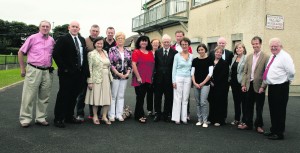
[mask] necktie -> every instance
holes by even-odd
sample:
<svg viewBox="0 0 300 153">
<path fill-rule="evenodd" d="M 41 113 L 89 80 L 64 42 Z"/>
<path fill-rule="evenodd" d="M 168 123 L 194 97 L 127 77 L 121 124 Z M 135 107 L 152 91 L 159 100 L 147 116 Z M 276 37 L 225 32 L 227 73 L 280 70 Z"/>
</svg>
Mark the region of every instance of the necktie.
<svg viewBox="0 0 300 153">
<path fill-rule="evenodd" d="M 77 38 L 78 37 L 74 37 L 76 50 L 77 50 L 77 54 L 78 60 L 77 58 L 78 62 L 77 60 L 78 63 L 78 66 L 81 66 L 81 57 L 79 45 Z"/>
<path fill-rule="evenodd" d="M 164 63 L 166 63 L 167 57 L 167 50 L 165 50 L 164 53 L 163 60 L 164 58 Z"/>
<path fill-rule="evenodd" d="M 274 60 L 276 56 L 277 55 L 274 55 L 270 62 L 267 66 L 264 72 L 263 76 L 263 80 L 266 80 L 269 69 Z"/>
</svg>

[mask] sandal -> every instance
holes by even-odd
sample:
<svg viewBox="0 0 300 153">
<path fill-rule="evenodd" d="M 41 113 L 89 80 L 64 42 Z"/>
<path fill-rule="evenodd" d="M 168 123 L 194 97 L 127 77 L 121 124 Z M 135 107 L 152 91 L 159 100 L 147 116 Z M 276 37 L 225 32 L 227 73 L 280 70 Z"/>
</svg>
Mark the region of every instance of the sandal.
<svg viewBox="0 0 300 153">
<path fill-rule="evenodd" d="M 95 125 L 99 125 L 100 123 L 98 119 L 94 119 L 93 117 L 93 122 Z"/>
<path fill-rule="evenodd" d="M 111 122 L 107 119 L 102 119 L 103 122 L 107 125 L 111 125 Z"/>
<path fill-rule="evenodd" d="M 143 117 L 141 117 L 138 121 L 141 123 L 146 123 L 146 119 Z"/>
</svg>

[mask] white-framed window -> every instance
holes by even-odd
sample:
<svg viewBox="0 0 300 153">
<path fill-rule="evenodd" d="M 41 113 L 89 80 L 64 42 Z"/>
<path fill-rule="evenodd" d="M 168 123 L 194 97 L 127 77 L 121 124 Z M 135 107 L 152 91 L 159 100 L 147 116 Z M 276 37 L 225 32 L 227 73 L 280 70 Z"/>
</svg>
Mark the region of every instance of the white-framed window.
<svg viewBox="0 0 300 153">
<path fill-rule="evenodd" d="M 211 0 L 193 0 L 193 4 L 192 2 L 193 6 L 196 6 L 201 5 L 210 1 L 213 1 Z"/>
</svg>

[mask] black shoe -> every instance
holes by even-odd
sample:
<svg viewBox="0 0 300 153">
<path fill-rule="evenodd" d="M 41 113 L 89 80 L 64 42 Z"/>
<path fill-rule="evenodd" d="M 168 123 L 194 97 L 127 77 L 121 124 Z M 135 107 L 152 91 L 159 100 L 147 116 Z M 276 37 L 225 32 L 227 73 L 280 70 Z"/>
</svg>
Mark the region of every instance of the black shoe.
<svg viewBox="0 0 300 153">
<path fill-rule="evenodd" d="M 171 122 L 171 116 L 166 116 L 165 118 L 164 116 L 164 121 L 167 122 Z"/>
<path fill-rule="evenodd" d="M 161 118 L 159 114 L 158 116 L 157 113 L 154 117 L 153 121 L 156 122 L 160 121 Z"/>
<path fill-rule="evenodd" d="M 268 136 L 268 139 L 273 140 L 283 140 L 284 139 L 283 135 L 280 135 L 275 134 Z"/>
<path fill-rule="evenodd" d="M 265 132 L 262 134 L 265 136 L 270 136 L 274 134 L 275 133 L 273 133 L 269 131 Z"/>
<path fill-rule="evenodd" d="M 58 127 L 59 128 L 65 128 L 65 123 L 64 125 L 63 121 L 54 121 L 54 126 Z"/>
<path fill-rule="evenodd" d="M 67 119 L 66 118 L 65 123 L 76 124 L 81 124 L 82 122 L 81 121 L 76 119 L 77 118 L 72 117 L 71 119 Z"/>
</svg>

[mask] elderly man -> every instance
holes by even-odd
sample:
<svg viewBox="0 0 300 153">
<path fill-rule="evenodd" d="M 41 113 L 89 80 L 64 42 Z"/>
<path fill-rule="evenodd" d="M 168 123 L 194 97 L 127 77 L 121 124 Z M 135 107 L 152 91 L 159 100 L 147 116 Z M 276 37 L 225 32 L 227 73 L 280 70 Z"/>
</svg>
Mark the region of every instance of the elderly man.
<svg viewBox="0 0 300 153">
<path fill-rule="evenodd" d="M 164 110 L 163 114 L 165 122 L 166 121 L 170 121 L 171 117 L 173 98 L 172 74 L 172 70 L 174 58 L 175 54 L 177 54 L 177 51 L 171 48 L 170 49 L 171 37 L 167 34 L 163 35 L 162 40 L 163 47 L 159 49 L 155 52 L 155 72 L 154 76 L 155 100 L 154 99 L 155 114 L 154 121 L 157 122 L 161 119 L 161 112 L 162 98 L 163 94 L 165 96 L 164 101 L 165 99 L 164 106 Z"/>
<path fill-rule="evenodd" d="M 262 40 L 260 37 L 256 36 L 252 38 L 251 42 L 254 52 L 247 57 L 244 69 L 244 75 L 242 79 L 242 84 L 241 82 L 242 90 L 243 92 L 247 92 L 246 94 L 245 109 L 246 112 L 245 117 L 246 123 L 241 123 L 243 124 L 238 125 L 238 128 L 244 130 L 249 130 L 253 128 L 253 118 L 254 106 L 256 103 L 256 119 L 254 125 L 258 133 L 262 133 L 264 132 L 263 127 L 263 120 L 262 116 L 264 103 L 265 99 L 265 91 L 266 85 L 263 81 L 262 78 L 264 70 L 268 60 L 269 56 L 267 55 L 262 51 L 261 50 Z"/>
<path fill-rule="evenodd" d="M 291 57 L 287 52 L 283 50 L 283 47 L 279 38 L 272 38 L 269 42 L 270 49 L 272 54 L 269 59 L 268 64 L 264 72 L 263 77 L 264 82 L 269 86 L 268 94 L 269 110 L 270 108 L 271 125 L 270 132 L 265 132 L 264 135 L 268 136 L 269 139 L 274 140 L 279 140 L 284 139 L 284 135 L 286 115 L 286 109 L 289 97 L 289 86 L 291 82 L 294 78 L 295 73 L 295 69 L 293 61 Z"/>
<path fill-rule="evenodd" d="M 81 122 L 74 117 L 74 108 L 76 104 L 76 99 L 80 92 L 83 87 L 84 78 L 89 77 L 89 73 L 87 61 L 87 57 L 86 44 L 84 38 L 79 35 L 80 27 L 79 23 L 73 20 L 68 27 L 69 33 L 57 40 L 53 53 L 53 57 L 58 67 L 59 86 L 59 90 L 57 96 L 55 108 L 55 114 L 54 125 L 60 128 L 64 128 L 65 126 L 64 122 L 69 123 L 77 124 Z"/>
<path fill-rule="evenodd" d="M 83 123 L 84 119 L 84 110 L 85 104 L 84 102 L 87 89 L 87 78 L 83 78 L 82 82 L 83 81 L 84 83 L 82 84 L 84 84 L 80 94 L 78 95 L 77 100 L 77 106 L 76 104 L 77 111 L 77 115 L 76 119 L 82 121 Z M 100 32 L 100 27 L 97 25 L 95 24 L 91 26 L 90 32 L 90 36 L 86 38 L 85 39 L 86 44 L 87 48 L 88 53 L 89 52 L 93 50 L 94 50 L 93 42 L 95 38 L 99 36 Z M 89 108 L 90 114 L 88 118 L 92 119 L 93 115 L 92 109 L 92 105 L 90 105 Z M 98 109 L 98 116 L 100 116 L 100 113 L 101 109 Z"/>
<path fill-rule="evenodd" d="M 46 121 L 47 115 L 46 111 L 48 104 L 48 100 L 51 92 L 53 73 L 52 74 L 53 68 L 51 67 L 52 63 L 52 53 L 55 42 L 53 38 L 49 36 L 49 32 L 51 28 L 50 22 L 45 20 L 40 22 L 39 29 L 39 33 L 34 34 L 27 38 L 25 42 L 20 49 L 18 53 L 18 57 L 20 65 L 21 71 L 21 76 L 25 78 L 23 87 L 21 107 L 20 111 L 20 115 L 19 119 L 22 127 L 29 127 L 31 120 L 32 122 L 33 111 L 32 113 L 34 102 L 36 106 L 36 114 L 35 123 L 43 126 L 47 126 L 50 124 Z M 24 60 L 24 54 L 27 54 L 27 65 L 25 71 Z"/>
</svg>

